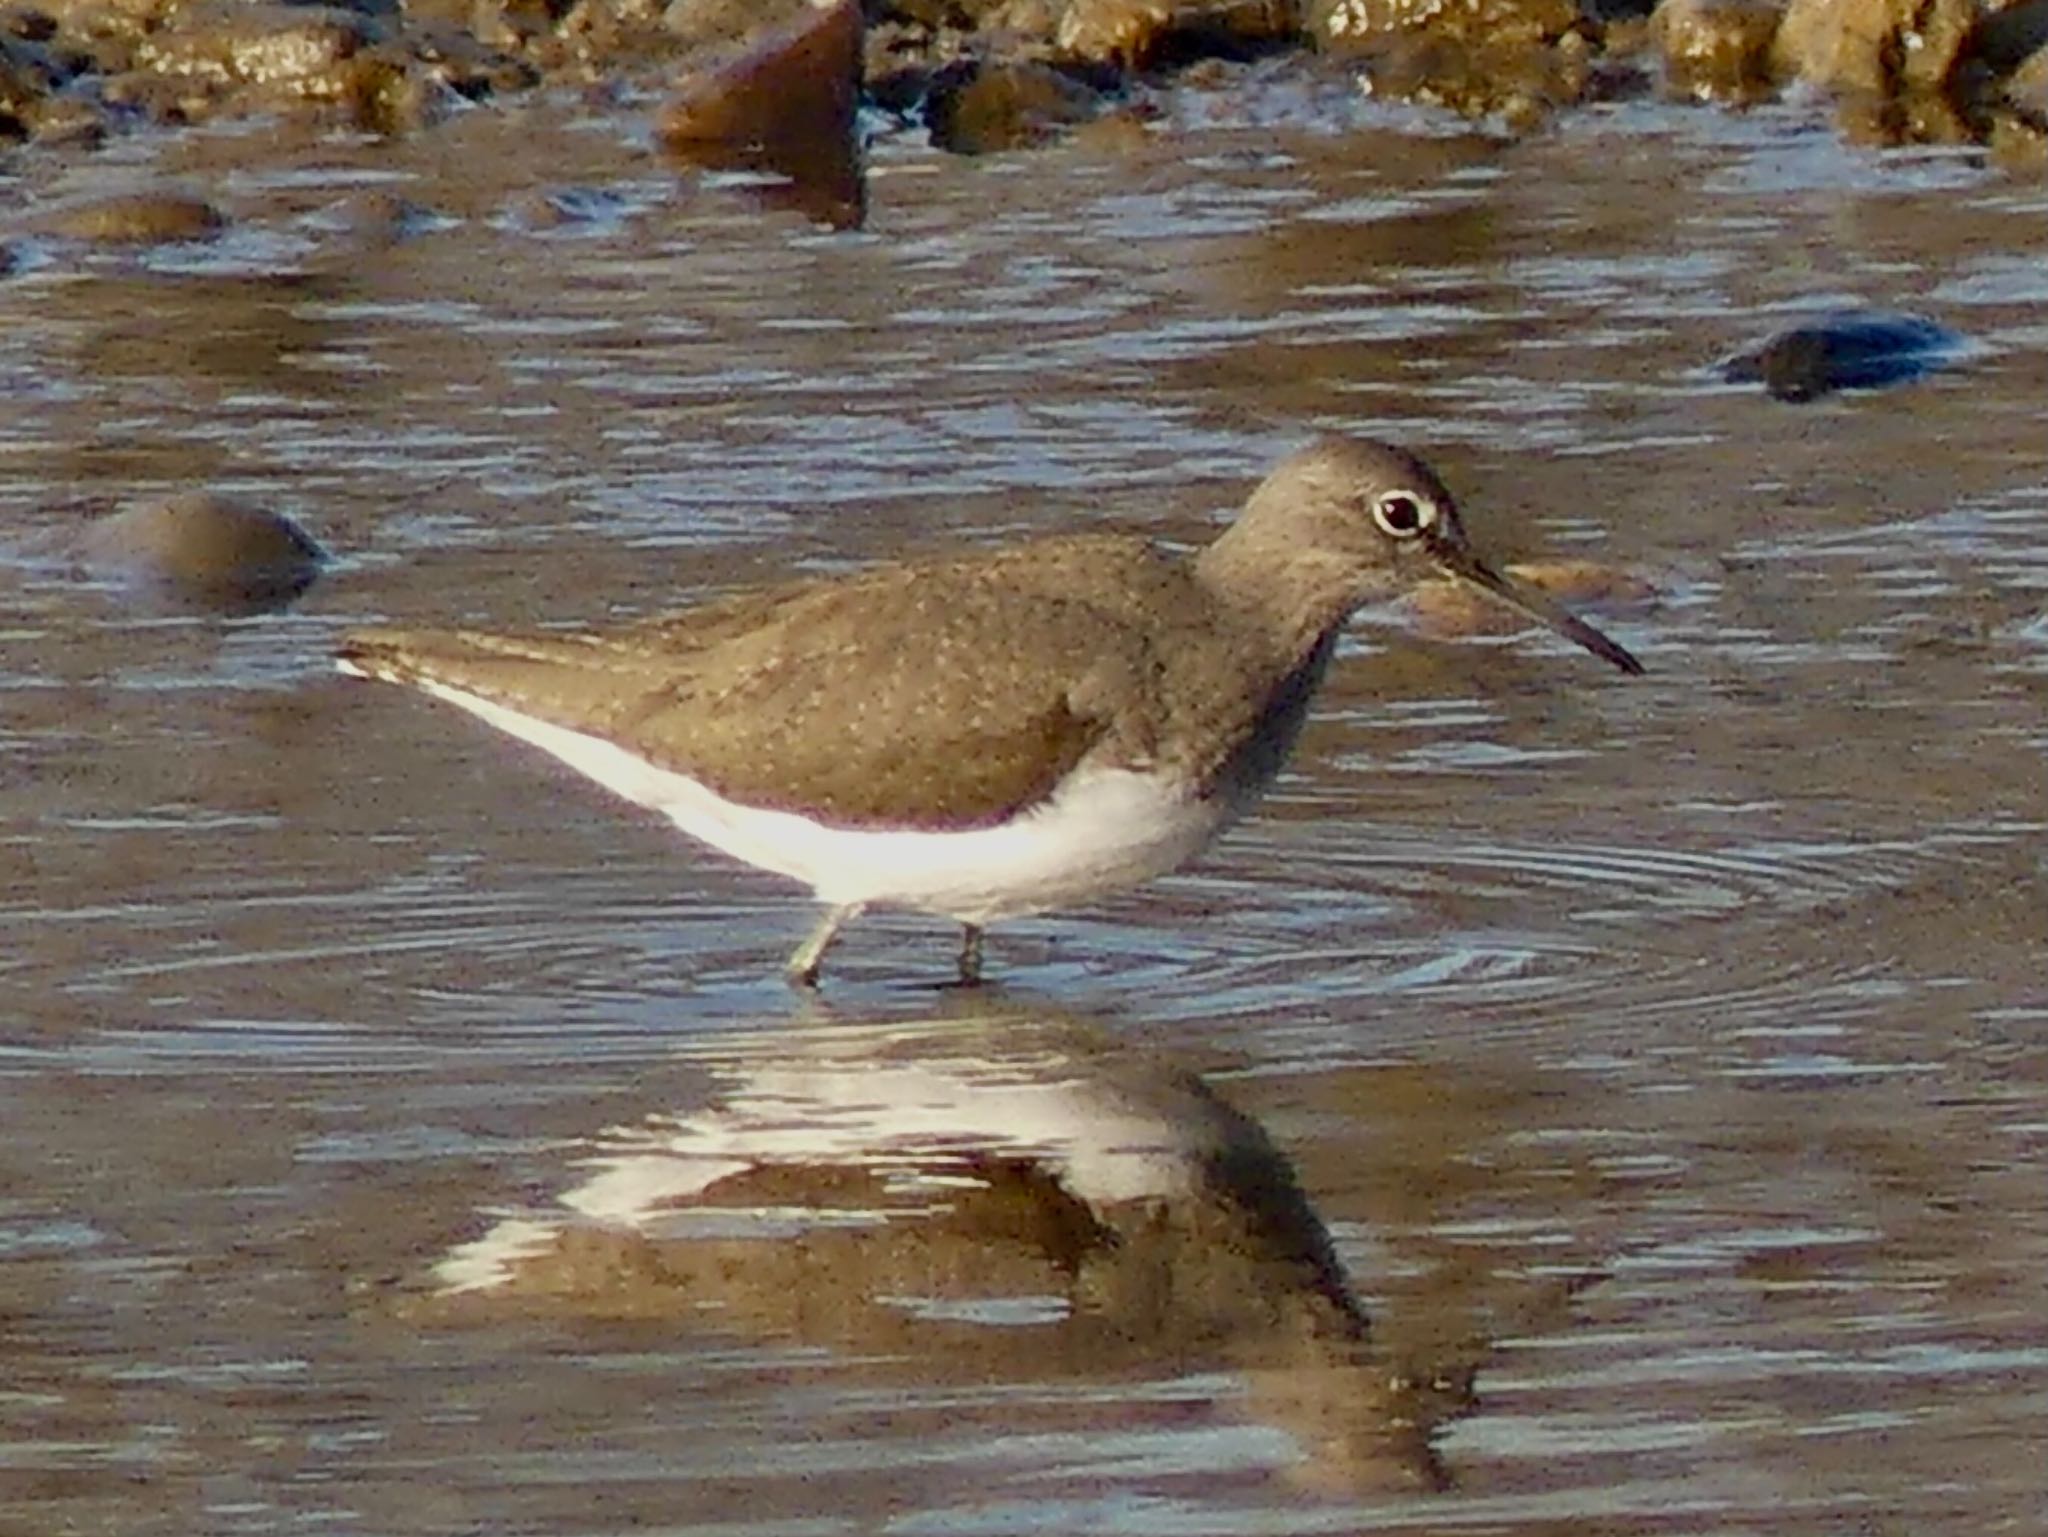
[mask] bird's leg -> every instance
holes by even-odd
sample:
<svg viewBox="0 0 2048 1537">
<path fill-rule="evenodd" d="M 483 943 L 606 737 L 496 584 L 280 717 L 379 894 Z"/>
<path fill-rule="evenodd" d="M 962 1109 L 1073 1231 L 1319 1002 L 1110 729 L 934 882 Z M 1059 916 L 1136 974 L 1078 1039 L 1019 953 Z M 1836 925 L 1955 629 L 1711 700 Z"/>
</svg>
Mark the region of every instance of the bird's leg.
<svg viewBox="0 0 2048 1537">
<path fill-rule="evenodd" d="M 836 906 L 829 909 L 813 932 L 791 956 L 785 967 L 785 977 L 792 987 L 805 990 L 815 989 L 818 984 L 823 957 L 843 925 L 861 912 L 861 903 Z"/>
<path fill-rule="evenodd" d="M 958 958 L 959 982 L 962 986 L 979 986 L 982 980 L 983 942 L 984 931 L 980 925 L 968 923 L 962 925 L 962 934 Z"/>
</svg>

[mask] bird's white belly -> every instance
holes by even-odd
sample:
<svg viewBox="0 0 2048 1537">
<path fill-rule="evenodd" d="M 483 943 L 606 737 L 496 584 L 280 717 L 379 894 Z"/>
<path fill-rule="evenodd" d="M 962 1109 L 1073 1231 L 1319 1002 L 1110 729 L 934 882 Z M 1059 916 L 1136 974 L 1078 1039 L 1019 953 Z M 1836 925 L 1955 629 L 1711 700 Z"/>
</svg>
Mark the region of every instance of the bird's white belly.
<svg viewBox="0 0 2048 1537">
<path fill-rule="evenodd" d="M 418 687 L 547 752 L 626 799 L 665 815 L 684 832 L 740 860 L 806 884 L 826 903 L 904 905 L 972 923 L 1054 909 L 1142 883 L 1186 863 L 1218 834 L 1237 809 L 1225 801 L 1175 794 L 1148 776 L 1115 769 L 1082 771 L 1037 808 L 1004 824 L 957 831 L 859 829 L 826 825 L 801 814 L 746 806 L 724 798 L 697 780 L 661 768 L 601 738 L 559 727 L 446 684 L 418 680 Z"/>
</svg>

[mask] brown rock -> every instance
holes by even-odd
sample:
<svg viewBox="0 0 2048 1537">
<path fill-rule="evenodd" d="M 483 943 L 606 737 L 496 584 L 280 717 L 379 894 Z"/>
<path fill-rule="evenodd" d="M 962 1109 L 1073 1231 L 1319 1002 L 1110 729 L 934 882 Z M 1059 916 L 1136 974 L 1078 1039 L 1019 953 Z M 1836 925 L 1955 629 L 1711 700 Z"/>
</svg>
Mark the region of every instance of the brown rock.
<svg viewBox="0 0 2048 1537">
<path fill-rule="evenodd" d="M 1366 88 L 1372 93 L 1445 107 L 1468 116 L 1501 114 L 1517 127 L 1535 121 L 1547 108 L 1583 99 L 1593 87 L 1592 26 L 1573 0 L 1311 0 L 1305 24 L 1320 48 L 1358 61 Z"/>
<path fill-rule="evenodd" d="M 1750 104 L 1767 98 L 1774 89 L 1769 53 L 1779 25 L 1780 7 L 1772 0 L 1662 0 L 1651 18 L 1651 35 L 1663 62 L 1667 89 L 1673 94 L 1702 101 Z"/>
<path fill-rule="evenodd" d="M 58 96 L 41 103 L 30 119 L 36 143 L 46 146 L 98 147 L 108 135 L 107 115 L 96 102 L 77 96 Z"/>
<path fill-rule="evenodd" d="M 783 26 L 770 29 L 735 57 L 696 70 L 682 80 L 657 121 L 656 137 L 668 154 L 703 166 L 765 170 L 789 178 L 788 189 L 764 189 L 763 196 L 840 228 L 858 225 L 865 213 L 865 200 L 855 125 L 862 69 L 863 21 L 858 0 L 834 0 Z"/>
<path fill-rule="evenodd" d="M 1838 94 L 1890 97 L 1916 92 L 1937 93 L 1945 88 L 1975 27 L 1976 11 L 1972 0 L 1791 0 L 1771 46 L 1773 67 L 1781 76 L 1795 78 Z"/>
<path fill-rule="evenodd" d="M 144 596 L 172 608 L 245 615 L 282 607 L 300 596 L 317 579 L 328 558 L 324 549 L 289 517 L 208 492 L 188 492 L 121 511 L 95 522 L 80 539 L 78 556 L 90 573 L 126 581 Z"/>
<path fill-rule="evenodd" d="M 1100 111 L 1101 99 L 1091 88 L 1058 70 L 1023 59 L 1000 63 L 967 63 L 942 73 L 932 84 L 925 108 L 932 141 L 940 147 L 961 154 L 993 153 L 1041 144 L 1068 128 L 1090 120 Z"/>
<path fill-rule="evenodd" d="M 754 16 L 728 26 L 722 13 L 730 8 L 731 1 L 689 0 L 667 7 L 662 0 L 577 0 L 556 24 L 547 6 L 532 3 L 523 8 L 515 25 L 528 31 L 535 56 L 546 63 L 556 42 L 585 67 L 599 67 L 627 60 L 637 63 L 665 59 L 705 45 L 707 37 L 716 42 L 729 42 L 776 7 L 756 6 Z"/>
<path fill-rule="evenodd" d="M 739 57 L 698 70 L 683 79 L 658 118 L 657 133 L 665 147 L 675 152 L 693 145 L 768 146 L 836 141 L 851 144 L 859 90 L 862 50 L 862 16 L 857 0 L 838 0 L 754 40 Z"/>
<path fill-rule="evenodd" d="M 98 244 L 142 244 L 213 239 L 226 225 L 225 216 L 213 205 L 202 198 L 171 192 L 155 192 L 113 196 L 54 210 L 38 221 L 38 230 L 62 238 Z"/>
<path fill-rule="evenodd" d="M 377 40 L 376 30 L 362 14 L 332 6 L 284 4 L 277 0 L 225 4 L 225 0 L 202 0 L 179 11 L 167 27 L 148 36 L 137 50 L 136 67 L 227 85 L 256 85 L 290 93 L 334 99 L 342 94 L 340 64 Z"/>
<path fill-rule="evenodd" d="M 146 69 L 132 69 L 109 77 L 102 88 L 105 99 L 110 106 L 138 114 L 156 123 L 183 123 L 203 120 L 215 111 L 222 93 L 218 88 L 183 75 L 165 75 Z"/>
<path fill-rule="evenodd" d="M 39 140 L 87 143 L 105 132 L 110 115 L 139 114 L 157 122 L 180 123 L 227 114 L 283 114 L 341 120 L 374 132 L 396 133 L 439 120 L 461 96 L 483 96 L 500 84 L 530 84 L 536 77 L 530 67 L 487 50 L 471 35 L 407 16 L 402 38 L 394 7 L 387 17 L 375 3 L 322 5 L 266 0 L 44 0 L 59 30 L 50 52 L 101 78 L 97 90 L 66 92 L 37 130 Z"/>
<path fill-rule="evenodd" d="M 1179 53 L 1240 55 L 1292 38 L 1300 31 L 1302 20 L 1298 0 L 1071 0 L 1057 26 L 1056 41 L 1062 53 L 1079 60 L 1141 68 L 1169 49 Z"/>
<path fill-rule="evenodd" d="M 1835 97 L 1835 126 L 1846 142 L 1876 148 L 1890 148 L 1908 144 L 1966 145 L 1979 141 L 1979 132 L 1960 112 L 1954 99 L 1945 93 L 1914 91 L 1889 98 L 1851 92 Z"/>
<path fill-rule="evenodd" d="M 176 11 L 160 29 L 146 33 L 132 49 L 131 68 L 106 89 L 110 100 L 139 108 L 159 121 L 194 121 L 218 114 L 318 110 L 374 133 L 397 134 L 440 120 L 456 101 L 441 65 L 426 61 L 435 51 L 425 39 L 417 55 L 413 42 L 384 41 L 384 25 L 359 12 L 334 6 L 284 4 L 274 0 L 199 0 Z"/>
<path fill-rule="evenodd" d="M 1060 22 L 1073 0 L 968 0 L 963 8 L 975 30 L 986 33 L 1006 33 L 1014 37 L 1050 44 L 1056 36 Z"/>
<path fill-rule="evenodd" d="M 445 82 L 438 71 L 420 67 L 401 47 L 387 45 L 354 55 L 337 71 L 338 100 L 351 124 L 367 132 L 393 139 L 439 123 L 460 106 L 463 96 Z"/>
<path fill-rule="evenodd" d="M 1306 27 L 1320 46 L 1336 53 L 1367 46 L 1390 35 L 1422 33 L 1441 43 L 1471 48 L 1525 46 L 1552 42 L 1580 25 L 1583 17 L 1575 0 L 1310 0 Z"/>
</svg>

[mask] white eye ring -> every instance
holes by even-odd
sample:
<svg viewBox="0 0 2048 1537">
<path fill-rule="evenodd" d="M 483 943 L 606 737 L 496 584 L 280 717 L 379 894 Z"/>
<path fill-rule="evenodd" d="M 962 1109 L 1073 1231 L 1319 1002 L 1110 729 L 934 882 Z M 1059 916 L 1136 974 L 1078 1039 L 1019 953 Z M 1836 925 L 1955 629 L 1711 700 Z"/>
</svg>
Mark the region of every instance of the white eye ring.
<svg viewBox="0 0 2048 1537">
<path fill-rule="evenodd" d="M 1426 495 L 1405 489 L 1397 489 L 1380 493 L 1373 499 L 1371 510 L 1376 526 L 1391 539 L 1404 540 L 1416 537 L 1429 531 L 1438 522 L 1439 510 L 1435 501 Z"/>
</svg>

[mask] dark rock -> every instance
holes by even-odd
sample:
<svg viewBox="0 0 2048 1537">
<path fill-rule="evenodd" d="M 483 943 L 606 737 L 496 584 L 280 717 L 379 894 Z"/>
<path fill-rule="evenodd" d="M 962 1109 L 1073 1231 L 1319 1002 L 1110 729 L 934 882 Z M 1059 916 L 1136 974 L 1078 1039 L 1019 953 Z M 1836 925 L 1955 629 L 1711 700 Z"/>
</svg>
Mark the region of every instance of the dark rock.
<svg viewBox="0 0 2048 1537">
<path fill-rule="evenodd" d="M 323 547 L 289 517 L 207 492 L 189 492 L 106 516 L 90 526 L 78 541 L 78 557 L 88 574 L 119 581 L 150 602 L 173 610 L 245 615 L 284 607 L 306 592 L 330 559 Z"/>
<path fill-rule="evenodd" d="M 952 152 L 968 154 L 992 153 L 1042 144 L 1065 129 L 1093 119 L 1101 109 L 1101 98 L 1089 86 L 1054 68 L 1024 59 L 1005 63 L 964 62 L 934 79 L 925 111 L 933 143 Z"/>
<path fill-rule="evenodd" d="M 2048 43 L 2044 45 L 2005 78 L 2001 93 L 2006 104 L 2039 126 L 2048 127 Z"/>
<path fill-rule="evenodd" d="M 213 239 L 227 224 L 225 216 L 213 205 L 202 198 L 171 192 L 118 195 L 57 209 L 37 220 L 37 230 L 57 237 L 97 244 L 146 244 Z"/>
<path fill-rule="evenodd" d="M 57 35 L 57 21 L 46 11 L 24 5 L 0 7 L 0 37 L 38 43 L 49 41 Z"/>
<path fill-rule="evenodd" d="M 1978 107 L 1984 133 L 1997 159 L 2010 170 L 2036 174 L 2048 168 L 2048 45 L 2044 45 L 2005 77 Z"/>
<path fill-rule="evenodd" d="M 1999 158 L 2014 168 L 2037 168 L 2048 159 L 2048 0 L 2022 0 L 1981 20 L 1953 77 L 1952 90 L 1979 136 L 1989 141 Z"/>
<path fill-rule="evenodd" d="M 1845 311 L 1781 332 L 1721 364 L 1720 373 L 1728 382 L 1761 382 L 1775 399 L 1803 403 L 1840 390 L 1877 388 L 1917 379 L 1951 361 L 1963 344 L 1960 336 L 1935 322 L 1919 317 L 1875 311 Z"/>
<path fill-rule="evenodd" d="M 1969 61 L 1996 78 L 2011 75 L 2048 46 L 2048 0 L 2018 0 L 1980 19 L 1966 47 Z"/>
<path fill-rule="evenodd" d="M 1651 20 L 1652 36 L 1663 62 L 1667 88 L 1672 94 L 1700 101 L 1751 104 L 1769 98 L 1775 87 L 1770 60 L 1771 49 L 1780 21 L 1780 7 L 1772 0 L 1661 0 Z"/>
</svg>

